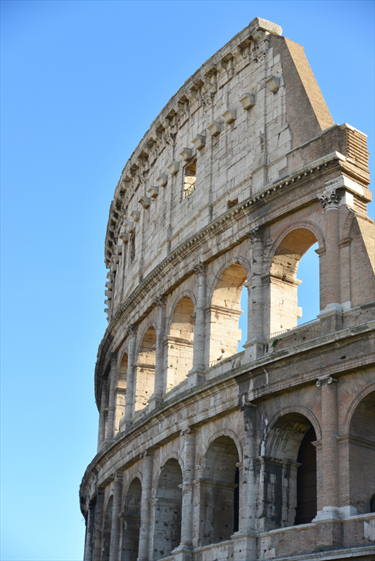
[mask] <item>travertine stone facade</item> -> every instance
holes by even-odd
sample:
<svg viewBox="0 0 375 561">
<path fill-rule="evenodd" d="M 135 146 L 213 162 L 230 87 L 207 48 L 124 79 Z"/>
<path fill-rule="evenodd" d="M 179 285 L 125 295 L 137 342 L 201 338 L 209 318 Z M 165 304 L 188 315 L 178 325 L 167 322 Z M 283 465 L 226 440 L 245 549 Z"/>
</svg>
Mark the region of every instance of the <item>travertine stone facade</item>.
<svg viewBox="0 0 375 561">
<path fill-rule="evenodd" d="M 334 124 L 301 46 L 283 37 L 281 27 L 257 17 L 188 79 L 155 120 L 123 169 L 111 206 L 105 244 L 105 263 L 109 270 L 105 296 L 109 324 L 99 348 L 95 374 L 95 393 L 99 411 L 98 452 L 84 474 L 80 490 L 81 509 L 86 521 L 85 561 L 213 561 L 227 559 L 250 561 L 271 559 L 324 560 L 355 558 L 363 561 L 375 558 L 375 229 L 366 207 L 371 198 L 366 135 L 347 124 Z M 316 242 L 320 265 L 320 313 L 315 321 L 296 327 L 303 312 L 298 305 L 298 265 L 303 255 Z M 244 352 L 238 352 L 240 301 L 243 286 L 248 290 L 247 339 Z"/>
</svg>

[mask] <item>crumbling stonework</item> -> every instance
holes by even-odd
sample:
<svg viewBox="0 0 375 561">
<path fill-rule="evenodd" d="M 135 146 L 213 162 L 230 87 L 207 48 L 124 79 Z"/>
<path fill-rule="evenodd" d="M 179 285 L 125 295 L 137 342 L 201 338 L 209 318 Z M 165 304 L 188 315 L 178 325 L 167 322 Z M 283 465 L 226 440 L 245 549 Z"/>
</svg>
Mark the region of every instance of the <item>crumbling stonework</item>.
<svg viewBox="0 0 375 561">
<path fill-rule="evenodd" d="M 109 270 L 105 294 L 109 324 L 99 348 L 95 374 L 95 392 L 99 413 L 98 453 L 86 470 L 80 489 L 81 510 L 86 520 L 85 561 L 192 561 L 289 559 L 308 560 L 374 559 L 375 553 L 375 230 L 365 208 L 370 199 L 366 136 L 351 126 L 334 124 L 301 46 L 281 36 L 281 27 L 257 17 L 190 77 L 158 116 L 125 166 L 111 205 L 105 245 L 105 263 Z M 320 313 L 315 321 L 296 327 L 302 312 L 298 305 L 298 265 L 303 255 L 316 242 L 320 263 Z M 244 352 L 238 352 L 241 289 L 249 290 L 247 340 Z"/>
</svg>

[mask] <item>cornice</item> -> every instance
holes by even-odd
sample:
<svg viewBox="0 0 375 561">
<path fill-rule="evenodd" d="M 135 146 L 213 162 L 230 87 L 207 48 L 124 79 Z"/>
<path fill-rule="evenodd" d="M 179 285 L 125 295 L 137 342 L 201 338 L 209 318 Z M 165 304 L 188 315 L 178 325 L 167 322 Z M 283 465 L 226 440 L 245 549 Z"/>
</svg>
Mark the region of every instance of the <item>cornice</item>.
<svg viewBox="0 0 375 561">
<path fill-rule="evenodd" d="M 345 162 L 345 156 L 335 151 L 304 166 L 277 180 L 265 186 L 262 190 L 233 207 L 214 220 L 178 246 L 152 270 L 117 309 L 106 330 L 99 347 L 95 371 L 95 394 L 98 407 L 100 406 L 100 378 L 105 367 L 105 357 L 119 328 L 124 325 L 127 315 L 142 301 L 150 297 L 151 292 L 166 275 L 175 270 L 177 265 L 185 260 L 187 256 L 204 245 L 209 240 L 216 237 L 230 228 L 241 219 L 255 213 L 264 203 L 277 198 L 284 193 L 298 187 L 316 172 L 324 173 L 325 169 L 335 161 Z M 277 207 L 272 214 L 258 216 L 252 223 L 251 229 L 269 224 L 284 213 L 282 206 Z M 297 196 L 292 204 L 288 203 L 289 212 L 296 211 L 300 207 L 318 201 L 317 196 L 313 193 L 303 198 Z M 246 235 L 241 238 L 236 238 L 235 243 L 240 243 L 246 239 Z M 151 297 L 149 309 L 154 305 Z"/>
<path fill-rule="evenodd" d="M 329 351 L 329 347 L 338 343 L 342 343 L 346 340 L 354 343 L 364 337 L 368 337 L 375 332 L 375 320 L 312 339 L 262 357 L 252 363 L 246 363 L 230 369 L 222 374 L 202 384 L 189 389 L 177 395 L 161 405 L 155 410 L 144 415 L 125 431 L 120 433 L 97 454 L 87 468 L 80 487 L 80 493 L 81 497 L 86 494 L 92 477 L 96 477 L 101 467 L 105 465 L 109 459 L 117 454 L 119 448 L 132 441 L 141 433 L 145 433 L 154 426 L 158 426 L 174 412 L 186 410 L 186 403 L 201 402 L 207 397 L 212 397 L 213 393 L 224 390 L 246 378 L 257 378 L 265 375 L 272 366 L 277 367 L 289 359 L 295 361 L 297 357 L 315 350 L 322 354 Z M 298 374 L 262 384 L 256 388 L 247 392 L 248 400 L 255 404 L 260 402 L 269 395 L 275 395 L 294 388 L 315 384 L 317 379 L 323 375 L 339 377 L 353 371 L 370 367 L 375 365 L 375 350 L 365 355 L 337 361 L 327 364 L 323 367 L 315 367 L 308 371 L 304 371 L 303 375 Z M 222 415 L 224 411 L 214 408 L 212 413 L 208 415 L 206 410 L 199 412 L 194 419 L 193 427 L 209 422 Z M 167 423 L 168 433 L 162 434 L 157 446 L 174 438 L 181 431 L 181 425 L 171 426 Z M 237 409 L 240 405 L 238 399 L 231 399 L 222 404 L 226 414 Z M 121 467 L 124 469 L 137 461 L 137 456 Z M 148 449 L 156 446 L 155 444 L 145 442 L 144 446 Z M 220 363 L 231 363 L 232 356 Z"/>
</svg>

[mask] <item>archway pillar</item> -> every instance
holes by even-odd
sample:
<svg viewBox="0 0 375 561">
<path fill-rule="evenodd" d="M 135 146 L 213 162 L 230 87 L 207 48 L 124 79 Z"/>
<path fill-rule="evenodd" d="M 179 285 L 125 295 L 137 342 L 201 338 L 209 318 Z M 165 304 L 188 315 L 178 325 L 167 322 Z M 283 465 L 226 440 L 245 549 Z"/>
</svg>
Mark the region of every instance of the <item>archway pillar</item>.
<svg viewBox="0 0 375 561">
<path fill-rule="evenodd" d="M 184 461 L 183 482 L 181 486 L 182 490 L 181 532 L 181 541 L 180 546 L 173 551 L 174 557 L 180 561 L 186 561 L 191 558 L 191 554 L 193 538 L 193 483 L 195 471 L 196 430 L 189 428 L 180 433 L 184 440 Z"/>
<path fill-rule="evenodd" d="M 86 523 L 86 535 L 85 544 L 84 561 L 92 561 L 93 545 L 94 534 L 95 512 L 95 505 L 90 501 Z"/>
<path fill-rule="evenodd" d="M 157 317 L 156 340 L 155 367 L 155 386 L 154 393 L 149 401 L 150 410 L 152 410 L 159 406 L 162 402 L 165 391 L 164 360 L 164 348 L 165 326 L 165 296 L 159 296 L 154 300 L 157 307 Z"/>
<path fill-rule="evenodd" d="M 152 485 L 153 459 L 153 453 L 147 451 L 141 455 L 142 459 L 142 470 L 143 474 L 142 485 L 141 512 L 141 519 L 139 539 L 138 561 L 147 561 L 149 558 L 149 540 L 151 531 L 150 524 L 150 504 Z"/>
<path fill-rule="evenodd" d="M 107 396 L 107 390 L 108 388 L 107 381 L 103 381 L 102 384 L 101 398 L 100 409 L 99 423 L 98 440 L 98 451 L 99 451 L 105 439 L 106 424 L 106 420 L 108 411 Z"/>
<path fill-rule="evenodd" d="M 94 540 L 92 557 L 92 561 L 100 561 L 102 553 L 101 549 L 102 543 L 102 531 L 103 517 L 104 495 L 104 489 L 98 488 L 96 504 L 95 512 L 94 535 Z"/>
<path fill-rule="evenodd" d="M 113 499 L 112 512 L 112 518 L 111 539 L 110 546 L 109 561 L 118 561 L 119 555 L 120 522 L 121 523 L 119 518 L 121 507 L 122 486 L 123 476 L 123 472 L 116 472 L 114 483 Z"/>
<path fill-rule="evenodd" d="M 135 370 L 134 365 L 135 359 L 136 325 L 131 324 L 127 329 L 127 332 L 129 336 L 128 351 L 128 362 L 127 385 L 126 397 L 125 412 L 125 428 L 129 426 L 134 413 L 135 399 Z"/>
<path fill-rule="evenodd" d="M 247 362 L 253 361 L 263 356 L 265 344 L 264 327 L 264 305 L 263 282 L 263 233 L 261 229 L 257 228 L 247 234 L 251 242 L 252 260 L 251 279 L 245 285 L 248 289 L 248 339 L 244 346 L 245 350 L 245 358 Z"/>
<path fill-rule="evenodd" d="M 206 291 L 206 266 L 204 263 L 200 263 L 194 267 L 194 269 L 198 282 L 198 288 L 195 312 L 194 337 L 193 364 L 193 368 L 188 374 L 188 386 L 191 387 L 197 384 L 204 382 L 204 371 L 206 367 L 205 362 L 205 334 L 206 328 L 205 323 Z"/>
<path fill-rule="evenodd" d="M 325 231 L 326 247 L 326 262 L 324 283 L 325 303 L 325 307 L 318 316 L 321 321 L 321 325 L 322 335 L 342 329 L 342 310 L 340 290 L 340 257 L 339 234 L 339 202 L 340 198 L 335 188 L 330 187 L 321 194 L 318 197 L 322 204 L 324 209 L 326 233 Z"/>
<path fill-rule="evenodd" d="M 317 542 L 319 546 L 325 547 L 340 546 L 342 540 L 341 523 L 348 513 L 343 509 L 339 509 L 339 492 L 338 477 L 339 473 L 338 464 L 338 444 L 337 440 L 338 432 L 338 417 L 337 386 L 338 380 L 328 375 L 318 378 L 316 385 L 321 388 L 322 430 L 322 445 L 321 464 L 322 470 L 318 474 L 318 478 L 322 478 L 322 496 L 319 502 L 321 510 L 317 511 L 317 515 L 312 521 L 318 525 L 318 535 Z"/>
<path fill-rule="evenodd" d="M 115 431 L 115 419 L 116 397 L 116 391 L 118 380 L 118 369 L 117 367 L 118 357 L 117 353 L 111 353 L 110 359 L 111 363 L 111 368 L 109 378 L 110 389 L 109 392 L 108 415 L 107 428 L 106 440 L 110 440 L 113 439 Z"/>
</svg>

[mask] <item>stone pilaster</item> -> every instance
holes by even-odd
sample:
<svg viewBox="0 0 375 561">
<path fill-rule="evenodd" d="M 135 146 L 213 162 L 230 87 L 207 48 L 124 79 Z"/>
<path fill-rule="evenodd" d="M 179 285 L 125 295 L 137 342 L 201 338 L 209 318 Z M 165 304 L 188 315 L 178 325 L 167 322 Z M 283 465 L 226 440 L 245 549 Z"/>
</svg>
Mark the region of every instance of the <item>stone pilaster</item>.
<svg viewBox="0 0 375 561">
<path fill-rule="evenodd" d="M 94 536 L 94 540 L 92 557 L 92 561 L 101 561 L 102 532 L 103 516 L 104 494 L 104 489 L 98 488 L 96 504 L 95 513 Z"/>
<path fill-rule="evenodd" d="M 117 385 L 118 379 L 118 368 L 117 364 L 118 360 L 118 356 L 117 353 L 111 353 L 110 359 L 111 363 L 111 367 L 109 381 L 110 385 L 109 392 L 108 415 L 106 440 L 110 440 L 114 437 L 115 423 L 115 413 L 116 395 L 115 393 Z"/>
<path fill-rule="evenodd" d="M 135 359 L 136 328 L 136 327 L 133 323 L 127 329 L 129 339 L 128 348 L 128 360 L 127 383 L 126 399 L 125 412 L 125 423 L 130 424 L 132 418 L 134 413 L 135 391 L 135 369 L 134 365 Z"/>
<path fill-rule="evenodd" d="M 194 269 L 198 282 L 198 287 L 195 314 L 194 335 L 193 368 L 188 374 L 189 382 L 189 387 L 193 386 L 204 381 L 205 359 L 205 314 L 206 292 L 206 265 L 200 262 Z"/>
<path fill-rule="evenodd" d="M 341 545 L 342 534 L 341 523 L 346 514 L 340 511 L 338 500 L 339 496 L 338 489 L 338 444 L 337 440 L 338 426 L 337 380 L 329 376 L 323 376 L 317 380 L 316 385 L 321 388 L 322 430 L 322 464 L 323 490 L 321 499 L 319 502 L 322 507 L 313 522 L 317 524 L 317 546 L 324 548 L 333 547 Z"/>
<path fill-rule="evenodd" d="M 140 456 L 143 457 L 142 464 L 142 469 L 143 473 L 142 484 L 141 515 L 141 520 L 139 540 L 139 544 L 138 561 L 147 561 L 149 557 L 149 540 L 151 531 L 150 526 L 150 504 L 152 485 L 153 459 L 153 454 L 147 451 Z"/>
<path fill-rule="evenodd" d="M 256 478 L 255 473 L 254 460 L 257 455 L 256 450 L 256 406 L 247 400 L 247 394 L 243 394 L 240 406 L 240 411 L 243 411 L 244 433 L 243 442 L 243 460 L 242 464 L 238 464 L 240 474 L 239 481 L 239 526 L 238 531 L 231 537 L 234 541 L 235 555 L 236 559 L 249 561 L 255 560 L 257 556 L 256 529 Z"/>
<path fill-rule="evenodd" d="M 150 400 L 150 405 L 151 409 L 157 407 L 162 401 L 165 390 L 165 386 L 166 378 L 164 370 L 164 348 L 165 326 L 165 296 L 160 296 L 155 299 L 155 301 L 157 308 L 157 319 L 156 342 L 155 372 L 155 388 L 154 395 Z"/>
<path fill-rule="evenodd" d="M 106 380 L 103 380 L 102 383 L 101 399 L 100 410 L 99 422 L 98 441 L 98 451 L 99 451 L 105 438 L 106 421 L 107 409 L 108 406 L 107 401 L 107 390 L 108 388 Z"/>
<path fill-rule="evenodd" d="M 123 477 L 123 472 L 116 472 L 114 483 L 112 515 L 111 540 L 110 544 L 109 561 L 118 561 L 119 553 L 120 523 L 119 517 L 121 510 L 122 485 Z"/>
<path fill-rule="evenodd" d="M 263 283 L 262 277 L 263 275 L 263 232 L 260 228 L 256 228 L 248 234 L 251 244 L 251 282 L 247 284 L 249 293 L 248 302 L 248 339 L 245 345 L 244 344 L 246 360 L 250 361 L 255 360 L 263 356 L 265 343 L 264 334 L 264 306 Z"/>
<path fill-rule="evenodd" d="M 180 432 L 184 439 L 184 465 L 182 489 L 183 497 L 182 495 L 181 532 L 181 540 L 180 549 L 192 549 L 193 519 L 193 482 L 195 475 L 195 460 L 196 438 L 196 431 L 189 428 L 184 431 Z"/>
<path fill-rule="evenodd" d="M 336 189 L 329 189 L 318 196 L 324 208 L 325 222 L 326 254 L 326 267 L 324 283 L 326 305 L 325 309 L 320 312 L 319 317 L 322 323 L 322 334 L 333 332 L 342 328 L 342 311 L 340 291 L 340 258 L 339 235 L 339 198 Z"/>
<path fill-rule="evenodd" d="M 86 535 L 85 544 L 84 561 L 92 561 L 93 547 L 94 534 L 95 512 L 95 504 L 90 502 L 88 510 L 87 518 L 86 523 Z"/>
</svg>

